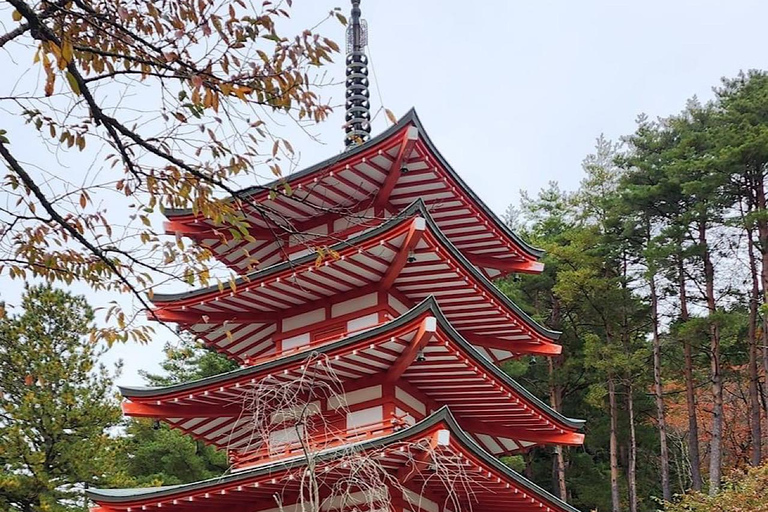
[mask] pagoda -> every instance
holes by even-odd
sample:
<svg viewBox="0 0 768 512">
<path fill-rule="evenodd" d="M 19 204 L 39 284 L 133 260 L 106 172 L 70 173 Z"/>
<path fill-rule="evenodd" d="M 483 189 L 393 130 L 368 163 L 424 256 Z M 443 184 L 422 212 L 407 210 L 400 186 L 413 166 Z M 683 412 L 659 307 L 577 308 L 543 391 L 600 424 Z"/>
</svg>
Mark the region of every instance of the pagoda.
<svg viewBox="0 0 768 512">
<path fill-rule="evenodd" d="M 239 192 L 236 200 L 249 236 L 232 238 L 228 228 L 186 210 L 166 210 L 168 233 L 193 239 L 241 277 L 225 288 L 217 286 L 175 294 L 153 294 L 152 319 L 175 323 L 213 349 L 239 362 L 240 369 L 201 380 L 159 388 L 121 387 L 124 414 L 157 420 L 228 453 L 232 469 L 219 478 L 181 485 L 136 489 L 88 489 L 94 512 L 130 512 L 164 510 L 175 512 L 390 511 L 403 512 L 519 511 L 576 512 L 574 508 L 522 477 L 499 460 L 500 456 L 518 454 L 539 445 L 581 445 L 583 422 L 562 416 L 517 383 L 498 367 L 502 362 L 526 355 L 559 355 L 558 334 L 538 324 L 493 285 L 492 280 L 516 273 L 541 273 L 541 251 L 526 244 L 489 210 L 437 151 L 413 109 L 383 133 L 371 138 L 364 21 L 360 19 L 359 0 L 354 0 L 347 41 L 347 149 L 342 154 L 287 177 L 292 193 L 274 193 L 275 186 L 256 187 Z"/>
</svg>

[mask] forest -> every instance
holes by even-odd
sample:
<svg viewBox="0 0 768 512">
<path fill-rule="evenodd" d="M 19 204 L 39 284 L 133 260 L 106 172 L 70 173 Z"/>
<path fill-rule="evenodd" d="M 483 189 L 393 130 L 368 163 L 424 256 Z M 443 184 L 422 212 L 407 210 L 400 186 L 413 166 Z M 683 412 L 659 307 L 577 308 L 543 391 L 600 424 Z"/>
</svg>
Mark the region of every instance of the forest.
<svg viewBox="0 0 768 512">
<path fill-rule="evenodd" d="M 578 190 L 566 191 L 553 182 L 544 190 L 528 192 L 506 212 L 505 221 L 531 243 L 546 250 L 543 274 L 514 276 L 499 283 L 504 292 L 541 323 L 562 332 L 563 355 L 551 358 L 524 357 L 507 364 L 504 370 L 569 417 L 587 419 L 585 446 L 574 448 L 539 448 L 505 459 L 507 463 L 583 511 L 726 510 L 738 503 L 750 510 L 765 510 L 762 496 L 768 482 L 764 467 L 768 410 L 768 218 L 765 189 L 768 166 L 768 73 L 753 70 L 722 81 L 710 101 L 689 100 L 679 113 L 657 119 L 639 116 L 635 132 L 613 141 L 601 136 L 581 164 L 582 181 Z M 122 420 L 113 384 L 116 368 L 105 368 L 99 361 L 107 347 L 92 342 L 93 309 L 84 299 L 49 286 L 28 286 L 20 312 L 0 319 L 0 510 L 55 511 L 84 510 L 83 487 L 169 485 L 218 476 L 228 469 L 225 455 L 150 420 Z M 161 385 L 213 375 L 234 367 L 233 363 L 189 340 L 168 347 L 162 375 L 144 375 L 147 385 Z"/>
</svg>

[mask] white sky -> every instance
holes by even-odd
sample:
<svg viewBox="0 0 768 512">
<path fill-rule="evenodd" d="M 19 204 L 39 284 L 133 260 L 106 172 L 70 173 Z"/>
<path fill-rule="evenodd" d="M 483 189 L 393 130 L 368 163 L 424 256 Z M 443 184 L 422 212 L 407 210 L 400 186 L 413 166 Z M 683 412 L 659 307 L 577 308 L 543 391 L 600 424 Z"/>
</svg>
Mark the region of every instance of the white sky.
<svg viewBox="0 0 768 512">
<path fill-rule="evenodd" d="M 534 192 L 555 179 L 566 189 L 575 189 L 581 177 L 580 163 L 601 132 L 611 139 L 632 132 L 637 114 L 666 115 L 679 111 L 692 94 L 707 100 L 721 76 L 733 76 L 741 69 L 766 67 L 765 21 L 768 17 L 768 2 L 743 0 L 547 1 L 508 1 L 466 2 L 454 0 L 363 0 L 361 6 L 369 27 L 369 54 L 379 87 L 372 90 L 374 110 L 383 103 L 398 116 L 415 106 L 432 140 L 460 175 L 494 211 L 500 214 L 518 199 L 520 188 Z M 301 168 L 338 153 L 342 150 L 341 108 L 330 121 L 314 130 L 324 144 L 300 137 L 290 140 L 301 153 Z M 119 383 L 139 385 L 138 368 L 156 369 L 165 335 L 149 346 L 126 345 L 113 348 L 108 360 L 125 359 L 125 369 Z M 350 10 L 347 0 L 294 0 L 294 23 L 301 28 L 314 25 L 332 7 L 341 6 L 345 15 Z M 327 23 L 324 31 L 343 46 L 343 28 L 335 23 Z M 2 283 L 3 298 L 14 297 L 20 283 Z M 7 75 L 0 74 L 0 97 L 12 88 Z M 343 79 L 343 57 L 328 73 Z M 375 132 L 386 127 L 385 115 L 378 114 Z M 342 84 L 331 93 L 336 103 L 344 96 Z M 8 55 L 0 53 L 0 70 L 8 61 Z M 9 121 L 0 111 L 0 129 Z M 5 22 L 10 13 L 0 10 L 0 19 Z"/>
</svg>

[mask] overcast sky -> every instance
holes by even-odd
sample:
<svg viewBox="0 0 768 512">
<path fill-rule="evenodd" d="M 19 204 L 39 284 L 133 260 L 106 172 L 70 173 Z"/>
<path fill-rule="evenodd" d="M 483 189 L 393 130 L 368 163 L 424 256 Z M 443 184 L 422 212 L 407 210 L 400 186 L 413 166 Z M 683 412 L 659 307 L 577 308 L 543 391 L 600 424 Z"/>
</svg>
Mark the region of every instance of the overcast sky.
<svg viewBox="0 0 768 512">
<path fill-rule="evenodd" d="M 740 0 L 549 1 L 363 0 L 361 7 L 369 27 L 369 54 L 376 77 L 372 93 L 374 110 L 383 104 L 398 116 L 415 106 L 431 138 L 453 167 L 492 209 L 500 214 L 518 199 L 520 188 L 534 192 L 555 179 L 566 189 L 575 189 L 581 177 L 580 163 L 601 133 L 613 139 L 632 132 L 637 115 L 665 116 L 679 111 L 690 96 L 709 99 L 721 76 L 734 76 L 740 69 L 766 68 L 765 21 L 768 17 L 768 2 Z M 327 123 L 314 130 L 323 143 L 307 140 L 291 140 L 301 154 L 301 167 L 339 153 L 342 149 L 341 110 Z M 113 350 L 110 359 L 124 358 L 126 368 L 120 383 L 139 384 L 138 368 L 154 369 L 161 356 L 162 339 L 149 346 L 124 345 Z M 346 0 L 294 0 L 294 23 L 301 28 L 311 26 L 335 5 L 350 10 Z M 322 26 L 333 39 L 343 43 L 343 28 L 335 22 Z M 325 92 L 337 103 L 343 96 L 343 84 Z M 328 69 L 331 75 L 343 79 L 342 61 Z M 385 115 L 376 118 L 375 132 L 386 127 Z"/>
</svg>

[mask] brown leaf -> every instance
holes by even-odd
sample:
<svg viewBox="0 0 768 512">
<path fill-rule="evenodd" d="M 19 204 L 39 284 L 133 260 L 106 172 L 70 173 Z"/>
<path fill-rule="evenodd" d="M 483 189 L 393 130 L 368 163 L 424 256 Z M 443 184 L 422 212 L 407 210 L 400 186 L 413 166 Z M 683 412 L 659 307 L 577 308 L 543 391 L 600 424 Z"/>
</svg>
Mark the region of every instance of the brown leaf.
<svg viewBox="0 0 768 512">
<path fill-rule="evenodd" d="M 385 108 L 385 113 L 388 118 L 392 123 L 392 124 L 396 124 L 397 123 L 397 119 L 393 112 L 390 110 Z"/>
</svg>

